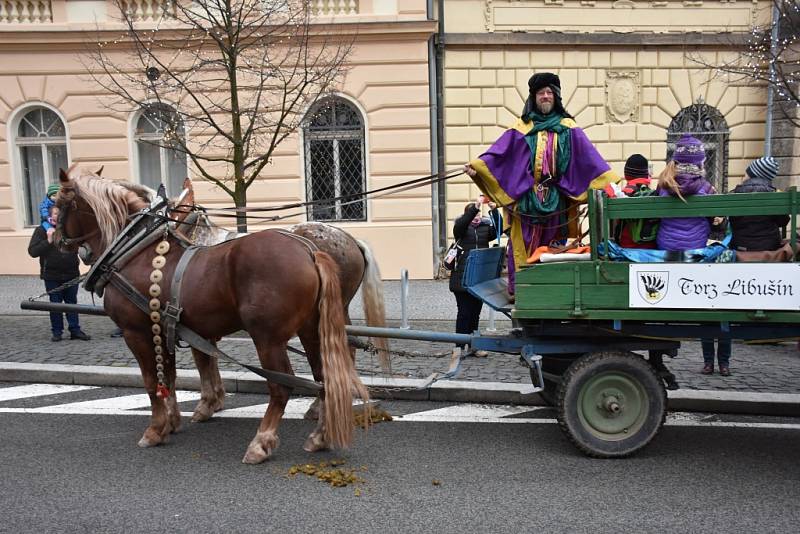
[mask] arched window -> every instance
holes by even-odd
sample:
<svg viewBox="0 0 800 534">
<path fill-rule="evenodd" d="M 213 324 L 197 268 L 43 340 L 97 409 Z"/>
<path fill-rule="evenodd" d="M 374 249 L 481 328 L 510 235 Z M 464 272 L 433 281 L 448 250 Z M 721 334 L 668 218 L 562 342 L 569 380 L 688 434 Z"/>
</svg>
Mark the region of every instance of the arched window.
<svg viewBox="0 0 800 534">
<path fill-rule="evenodd" d="M 705 169 L 706 173 L 706 178 L 719 193 L 727 192 L 728 186 L 728 142 L 730 131 L 722 114 L 715 108 L 704 103 L 701 96 L 696 103 L 683 109 L 674 117 L 668 129 L 667 138 L 667 161 L 671 158 L 675 148 L 676 141 L 684 134 L 688 134 L 703 142 L 706 153 Z"/>
<path fill-rule="evenodd" d="M 187 157 L 184 151 L 180 149 L 179 141 L 184 139 L 185 133 L 183 123 L 178 113 L 170 106 L 158 103 L 147 106 L 136 119 L 134 136 L 136 155 L 136 170 L 139 182 L 154 189 L 163 183 L 169 196 L 174 196 L 180 193 L 184 179 L 188 176 L 187 171 Z"/>
<path fill-rule="evenodd" d="M 319 102 L 309 113 L 303 125 L 307 200 L 312 201 L 330 199 L 351 195 L 357 195 L 365 191 L 365 128 L 361 114 L 352 104 L 341 98 L 331 97 Z M 309 220 L 346 220 L 363 221 L 367 219 L 366 202 L 358 196 L 349 199 L 345 198 L 308 206 L 307 215 Z"/>
<path fill-rule="evenodd" d="M 26 112 L 21 118 L 17 128 L 14 142 L 19 159 L 24 197 L 24 210 L 25 224 L 35 226 L 41 222 L 38 206 L 44 198 L 48 184 L 58 182 L 59 168 L 68 169 L 67 141 L 65 125 L 55 112 L 45 107 L 35 107 Z"/>
</svg>

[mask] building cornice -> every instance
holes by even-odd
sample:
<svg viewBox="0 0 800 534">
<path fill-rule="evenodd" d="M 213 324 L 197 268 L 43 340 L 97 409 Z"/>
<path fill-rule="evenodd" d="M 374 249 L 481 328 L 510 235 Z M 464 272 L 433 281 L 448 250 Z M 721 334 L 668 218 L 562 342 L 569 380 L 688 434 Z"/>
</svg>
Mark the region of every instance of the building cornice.
<svg viewBox="0 0 800 534">
<path fill-rule="evenodd" d="M 18 25 L 12 28 L 6 27 L 0 29 L 0 44 L 4 51 L 34 51 L 38 49 L 49 50 L 56 46 L 60 49 L 82 49 L 92 42 L 117 42 L 124 45 L 126 32 L 126 26 L 120 24 L 106 25 L 100 29 L 90 25 L 54 25 L 44 28 L 40 25 Z M 357 42 L 396 40 L 426 40 L 436 32 L 436 20 L 389 21 L 357 20 L 329 25 L 321 24 L 314 25 L 312 34 L 328 37 L 337 36 L 348 38 L 356 38 Z M 177 27 L 169 28 L 162 26 L 159 30 L 159 36 L 166 40 L 184 40 L 187 31 Z M 143 26 L 142 31 L 150 29 Z"/>
<path fill-rule="evenodd" d="M 471 48 L 478 46 L 485 47 L 542 46 L 562 46 L 566 45 L 579 46 L 614 46 L 661 47 L 665 46 L 696 47 L 744 46 L 749 34 L 743 32 L 715 33 L 684 32 L 666 33 L 624 33 L 610 32 L 570 33 L 550 31 L 546 32 L 506 33 L 446 33 L 444 39 L 446 48 L 462 47 Z"/>
</svg>

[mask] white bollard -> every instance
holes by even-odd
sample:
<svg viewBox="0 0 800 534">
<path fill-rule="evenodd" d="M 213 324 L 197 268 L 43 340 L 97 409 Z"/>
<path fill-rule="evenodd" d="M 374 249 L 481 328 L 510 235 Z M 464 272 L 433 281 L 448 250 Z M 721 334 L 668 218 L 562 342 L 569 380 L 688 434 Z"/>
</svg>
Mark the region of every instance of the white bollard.
<svg viewBox="0 0 800 534">
<path fill-rule="evenodd" d="M 493 307 L 489 309 L 489 314 L 488 325 L 486 331 L 489 332 L 495 332 L 497 331 L 495 321 L 495 315 L 496 313 Z"/>
<path fill-rule="evenodd" d="M 401 302 L 401 329 L 410 329 L 408 321 L 408 295 L 409 287 L 408 272 L 405 268 L 401 270 L 401 296 L 400 294 Z"/>
</svg>

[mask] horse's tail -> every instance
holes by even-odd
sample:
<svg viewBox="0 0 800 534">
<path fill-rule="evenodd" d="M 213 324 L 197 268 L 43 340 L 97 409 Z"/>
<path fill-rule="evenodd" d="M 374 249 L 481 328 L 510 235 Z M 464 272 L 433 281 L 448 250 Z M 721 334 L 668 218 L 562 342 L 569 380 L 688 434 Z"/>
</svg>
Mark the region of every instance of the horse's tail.
<svg viewBox="0 0 800 534">
<path fill-rule="evenodd" d="M 353 389 L 364 402 L 364 408 L 368 411 L 369 393 L 358 376 L 351 356 L 345 330 L 344 311 L 341 302 L 341 292 L 338 275 L 338 266 L 331 256 L 324 252 L 316 251 L 314 257 L 321 283 L 319 303 L 319 329 L 324 380 L 324 411 L 321 415 L 324 419 L 325 440 L 335 448 L 347 447 L 351 442 L 354 423 L 352 404 Z M 365 425 L 369 418 L 369 414 L 365 412 Z"/>
<path fill-rule="evenodd" d="M 384 301 L 382 280 L 379 267 L 368 244 L 361 240 L 356 240 L 365 260 L 365 271 L 362 283 L 362 300 L 367 326 L 386 327 L 385 299 Z M 384 338 L 373 338 L 372 342 L 378 350 L 379 361 L 382 368 L 387 373 L 391 373 L 391 364 L 388 340 Z"/>
</svg>

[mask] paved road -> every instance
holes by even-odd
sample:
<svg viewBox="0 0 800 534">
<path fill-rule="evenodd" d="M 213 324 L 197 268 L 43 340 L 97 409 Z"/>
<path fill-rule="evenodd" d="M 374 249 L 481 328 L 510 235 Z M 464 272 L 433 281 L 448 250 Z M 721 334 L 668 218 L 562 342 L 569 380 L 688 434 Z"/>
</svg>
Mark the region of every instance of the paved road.
<svg viewBox="0 0 800 534">
<path fill-rule="evenodd" d="M 257 424 L 256 418 L 224 418 L 186 427 L 165 446 L 140 450 L 134 445 L 147 422 L 146 415 L 51 414 L 52 406 L 102 399 L 112 403 L 139 390 L 100 388 L 18 399 L 6 389 L 20 384 L 0 384 L 0 424 L 4 430 L 0 453 L 4 461 L 0 490 L 3 513 L 2 532 L 128 532 L 159 531 L 374 532 L 380 530 L 426 532 L 657 532 L 792 532 L 800 520 L 800 468 L 796 456 L 800 439 L 799 420 L 759 418 L 762 428 L 742 426 L 749 419 L 677 413 L 649 447 L 630 460 L 602 461 L 583 457 L 568 445 L 546 409 L 508 415 L 492 422 L 465 422 L 454 417 L 433 422 L 398 421 L 376 425 L 349 452 L 308 454 L 300 447 L 312 424 L 301 420 L 284 420 L 281 429 L 282 445 L 272 460 L 256 467 L 239 463 Z M 334 458 L 344 458 L 347 466 L 358 468 L 364 483 L 334 489 L 311 477 L 286 475 L 293 465 Z M 384 403 L 393 414 L 460 412 L 440 403 Z M 262 396 L 236 394 L 227 399 L 231 409 L 266 402 Z M 29 413 L 2 413 L 12 407 L 26 407 Z M 502 415 L 503 407 L 483 407 Z M 725 422 L 738 421 L 739 426 L 719 426 Z"/>
</svg>

